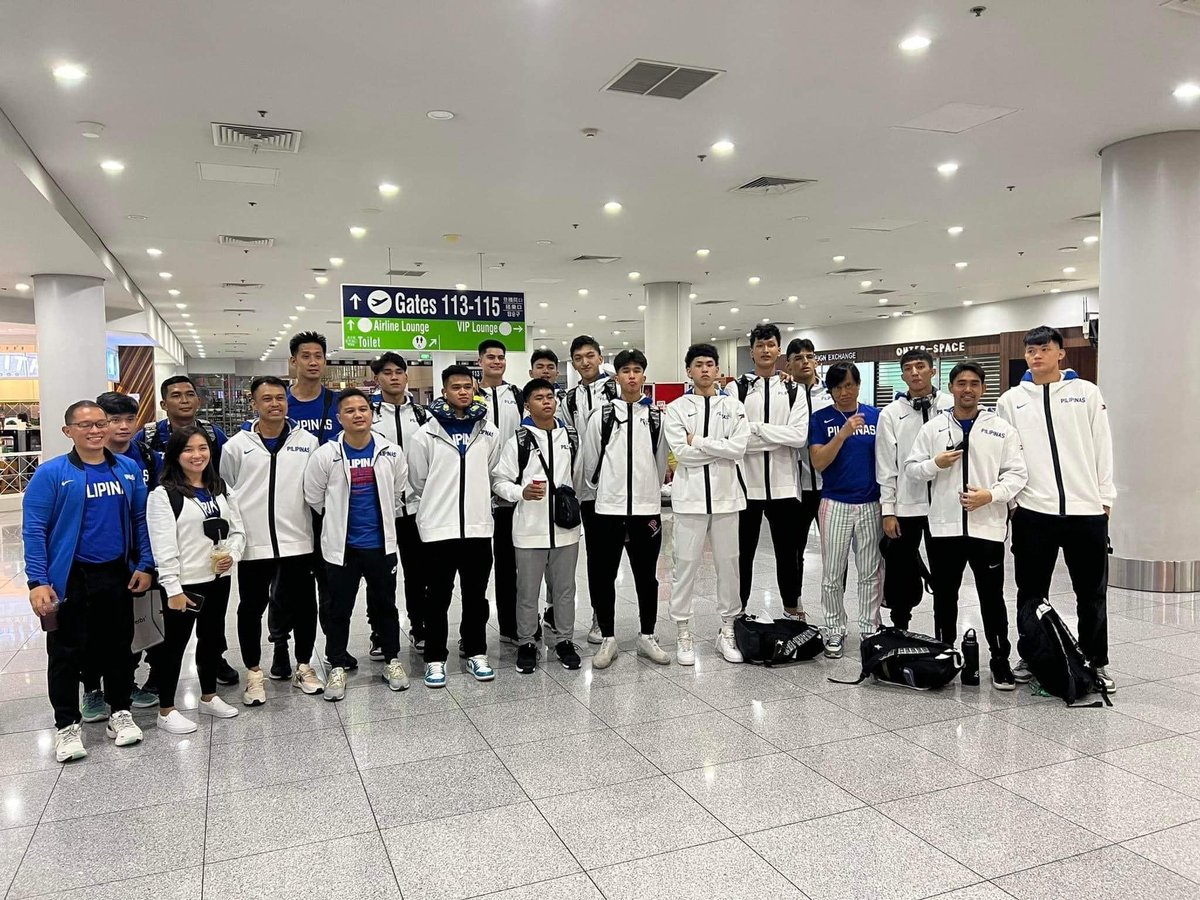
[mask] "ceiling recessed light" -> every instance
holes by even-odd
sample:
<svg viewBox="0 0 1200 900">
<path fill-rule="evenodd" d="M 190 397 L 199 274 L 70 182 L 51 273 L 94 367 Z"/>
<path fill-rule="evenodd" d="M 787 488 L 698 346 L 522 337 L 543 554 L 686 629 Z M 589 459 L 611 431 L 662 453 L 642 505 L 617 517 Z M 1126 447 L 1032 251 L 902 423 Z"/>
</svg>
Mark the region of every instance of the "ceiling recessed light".
<svg viewBox="0 0 1200 900">
<path fill-rule="evenodd" d="M 740 312 L 740 309 L 737 307 L 731 307 L 729 311 L 730 311 L 731 314 L 736 314 Z"/>
<path fill-rule="evenodd" d="M 294 307 L 298 312 L 302 312 L 306 311 L 307 307 L 302 305 L 298 305 Z"/>
<path fill-rule="evenodd" d="M 582 288 L 577 291 L 579 296 L 587 296 L 589 292 L 587 288 Z"/>
<path fill-rule="evenodd" d="M 539 334 L 546 334 L 548 331 L 544 328 L 539 328 L 538 330 Z"/>
<path fill-rule="evenodd" d="M 574 327 L 574 323 L 572 322 L 567 322 L 566 325 L 567 328 L 572 328 Z"/>
<path fill-rule="evenodd" d="M 840 263 L 845 261 L 846 257 L 843 255 L 836 255 L 831 258 L 836 263 Z"/>
<path fill-rule="evenodd" d="M 290 321 L 294 321 L 298 320 L 298 316 L 294 315 L 289 315 L 288 317 Z"/>
<path fill-rule="evenodd" d="M 335 267 L 341 267 L 345 262 L 344 258 L 338 257 L 330 257 L 329 260 L 330 264 Z"/>
<path fill-rule="evenodd" d="M 327 284 L 329 280 L 327 276 L 323 275 L 316 275 L 315 280 L 317 284 L 323 286 Z"/>
<path fill-rule="evenodd" d="M 770 321 L 769 317 L 765 317 L 760 320 L 764 324 L 769 323 Z"/>
<path fill-rule="evenodd" d="M 102 169 L 106 172 L 115 174 L 124 171 L 125 166 L 122 162 L 115 160 L 104 160 L 100 165 Z"/>
<path fill-rule="evenodd" d="M 20 292 L 25 292 L 30 290 L 30 285 L 26 283 L 20 282 L 15 285 L 15 289 Z"/>
<path fill-rule="evenodd" d="M 710 253 L 710 249 L 702 249 L 704 248 L 696 250 L 696 256 L 703 258 L 707 257 Z"/>
<path fill-rule="evenodd" d="M 947 233 L 952 236 L 956 236 L 961 234 L 964 230 L 964 227 L 960 225 L 955 225 L 957 226 L 952 226 L 947 229 Z"/>
<path fill-rule="evenodd" d="M 733 142 L 726 140 L 720 140 L 711 145 L 710 150 L 717 155 L 728 155 L 734 151 L 735 147 Z"/>
<path fill-rule="evenodd" d="M 539 303 L 539 307 L 543 309 L 548 308 L 549 304 L 548 302 L 542 301 L 540 302 Z"/>
<path fill-rule="evenodd" d="M 1176 99 L 1188 101 L 1193 100 L 1200 97 L 1200 84 L 1193 82 L 1186 82 L 1175 87 L 1173 91 L 1173 95 Z"/>
<path fill-rule="evenodd" d="M 180 313 L 181 317 L 185 319 L 189 319 L 191 317 L 189 313 Z"/>
<path fill-rule="evenodd" d="M 467 290 L 467 285 L 464 283 L 455 283 L 455 290 L 462 291 Z"/>
<path fill-rule="evenodd" d="M 641 273 L 636 271 L 627 273 L 630 280 L 636 280 L 641 277 Z"/>
<path fill-rule="evenodd" d="M 560 342 L 563 346 L 567 346 L 569 342 L 566 340 L 561 340 L 561 342 Z"/>
<path fill-rule="evenodd" d="M 381 195 L 385 197 L 395 197 L 400 191 L 400 186 L 391 183 L 386 182 L 378 184 L 378 190 Z"/>
<path fill-rule="evenodd" d="M 76 83 L 87 77 L 87 70 L 83 66 L 73 63 L 61 63 L 53 68 L 53 75 L 59 81 L 65 83 Z"/>
<path fill-rule="evenodd" d="M 785 330 L 789 333 L 791 333 L 795 331 L 795 327 L 794 326 L 790 326 Z"/>
<path fill-rule="evenodd" d="M 133 221 L 144 221 L 148 219 L 148 217 L 144 215 L 136 214 L 128 214 L 124 217 L 128 220 Z"/>
<path fill-rule="evenodd" d="M 554 242 L 551 240 L 543 239 L 535 241 L 535 245 L 544 247 L 548 246 L 552 246 Z"/>
<path fill-rule="evenodd" d="M 962 306 L 967 307 L 972 306 L 974 301 L 970 300 L 966 300 L 962 301 Z"/>
<path fill-rule="evenodd" d="M 788 302 L 794 303 L 798 301 L 798 295 L 790 295 L 786 298 Z"/>
<path fill-rule="evenodd" d="M 306 293 L 303 295 L 305 300 L 311 300 L 315 299 L 316 295 L 312 293 Z"/>
<path fill-rule="evenodd" d="M 948 161 L 938 165 L 936 168 L 939 173 L 945 176 L 954 175 L 957 171 L 960 165 L 956 162 Z"/>
<path fill-rule="evenodd" d="M 355 225 L 349 227 L 349 232 L 352 237 L 357 238 L 363 238 L 367 233 L 367 229 L 364 227 Z"/>
<path fill-rule="evenodd" d="M 618 330 L 615 330 L 611 332 L 613 336 L 619 336 L 622 332 Z"/>
<path fill-rule="evenodd" d="M 897 311 L 890 314 L 892 318 L 901 317 L 904 313 L 900 311 Z"/>
<path fill-rule="evenodd" d="M 177 289 L 168 289 L 168 294 L 173 297 L 179 296 L 181 292 Z"/>
<path fill-rule="evenodd" d="M 889 319 L 890 315 L 886 313 L 876 314 L 876 319 Z"/>
<path fill-rule="evenodd" d="M 695 292 L 691 292 L 690 294 L 689 292 L 689 300 L 695 300 L 698 296 Z"/>
<path fill-rule="evenodd" d="M 748 283 L 752 285 L 756 285 L 760 283 L 761 279 L 759 276 L 750 276 L 748 279 Z"/>
<path fill-rule="evenodd" d="M 175 306 L 176 308 L 181 310 L 187 308 L 187 304 L 185 303 L 176 303 Z"/>
<path fill-rule="evenodd" d="M 1053 294 L 1061 293 L 1061 289 L 1057 288 L 1052 288 L 1049 292 Z"/>
<path fill-rule="evenodd" d="M 1069 274 L 1067 275 L 1073 274 L 1077 271 L 1076 267 L 1064 267 L 1062 270 L 1063 274 Z"/>
<path fill-rule="evenodd" d="M 920 34 L 915 34 L 905 37 L 899 44 L 899 48 L 904 51 L 912 53 L 924 51 L 931 45 L 932 41 L 928 36 Z"/>
<path fill-rule="evenodd" d="M 453 112 L 446 110 L 429 110 L 426 115 L 430 119 L 440 121 L 446 121 L 454 118 L 456 116 Z"/>
<path fill-rule="evenodd" d="M 960 270 L 968 267 L 969 263 L 964 261 L 960 261 L 955 263 L 955 267 Z"/>
<path fill-rule="evenodd" d="M 718 331 L 722 331 L 726 330 L 727 326 L 722 324 L 723 325 L 718 325 Z"/>
<path fill-rule="evenodd" d="M 626 346 L 625 347 L 629 346 L 630 341 L 622 341 L 622 346 Z"/>
<path fill-rule="evenodd" d="M 646 305 L 642 304 L 639 304 L 637 308 L 639 312 L 644 312 L 646 309 Z"/>
<path fill-rule="evenodd" d="M 163 252 L 161 249 L 155 248 L 147 248 L 146 253 L 152 257 L 160 257 Z"/>
<path fill-rule="evenodd" d="M 604 208 L 605 212 L 612 214 L 618 213 L 623 209 L 622 204 L 614 200 L 605 203 Z"/>
<path fill-rule="evenodd" d="M 888 303 L 889 299 L 886 297 L 881 297 L 878 299 L 878 303 L 882 305 Z"/>
<path fill-rule="evenodd" d="M 864 280 L 860 282 L 860 287 L 865 289 L 871 287 L 873 282 L 870 280 Z"/>
<path fill-rule="evenodd" d="M 1099 237 L 1094 235 L 1090 235 L 1083 238 L 1083 243 L 1087 245 L 1091 245 L 1096 243 L 1099 241 Z"/>
<path fill-rule="evenodd" d="M 604 321 L 608 318 L 606 314 L 600 314 L 598 317 L 599 320 Z"/>
<path fill-rule="evenodd" d="M 168 272 L 159 272 L 159 277 L 164 280 L 169 280 L 173 277 L 172 273 Z"/>
</svg>

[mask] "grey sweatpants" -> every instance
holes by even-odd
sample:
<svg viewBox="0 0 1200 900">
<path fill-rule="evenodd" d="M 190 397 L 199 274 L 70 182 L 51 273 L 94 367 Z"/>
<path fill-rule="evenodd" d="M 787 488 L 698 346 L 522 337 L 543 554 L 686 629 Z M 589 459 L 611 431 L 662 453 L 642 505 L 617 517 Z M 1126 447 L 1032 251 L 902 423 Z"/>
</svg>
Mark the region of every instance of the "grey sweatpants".
<svg viewBox="0 0 1200 900">
<path fill-rule="evenodd" d="M 517 632 L 519 643 L 524 644 L 534 642 L 540 611 L 539 596 L 543 577 L 546 583 L 548 599 L 554 610 L 555 633 L 543 636 L 546 646 L 573 639 L 574 630 L 576 587 L 576 569 L 579 547 L 577 542 L 569 545 L 553 548 L 515 549 L 517 568 Z"/>
</svg>

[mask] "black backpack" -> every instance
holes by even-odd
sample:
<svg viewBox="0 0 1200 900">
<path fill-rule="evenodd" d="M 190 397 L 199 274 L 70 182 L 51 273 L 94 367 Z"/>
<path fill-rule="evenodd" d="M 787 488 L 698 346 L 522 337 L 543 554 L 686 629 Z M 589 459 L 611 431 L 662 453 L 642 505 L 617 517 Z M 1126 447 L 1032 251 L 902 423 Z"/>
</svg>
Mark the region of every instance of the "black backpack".
<svg viewBox="0 0 1200 900">
<path fill-rule="evenodd" d="M 739 401 L 744 404 L 749 390 L 749 376 L 744 375 L 736 380 L 736 384 Z M 794 405 L 798 394 L 798 384 L 794 381 L 790 381 L 785 383 L 789 399 L 789 408 Z"/>
<path fill-rule="evenodd" d="M 581 513 L 580 502 L 572 485 L 556 485 L 547 463 L 534 436 L 527 427 L 520 427 L 517 433 L 518 465 L 517 482 L 519 483 L 531 456 L 536 453 L 547 476 L 551 491 L 551 507 L 554 524 L 561 528 L 570 529 L 578 527 L 581 523 Z M 577 432 L 569 426 L 565 426 L 568 433 L 572 471 L 573 472 L 578 444 Z"/>
<path fill-rule="evenodd" d="M 618 386 L 615 379 L 610 377 L 602 384 L 601 391 L 600 403 L 603 404 L 610 400 L 615 399 L 618 395 Z M 578 411 L 578 387 L 569 391 L 566 397 L 566 405 L 571 417 L 572 422 L 574 422 Z"/>
<path fill-rule="evenodd" d="M 807 623 L 789 619 L 759 619 L 752 615 L 744 615 L 735 619 L 734 626 L 735 641 L 746 662 L 770 667 L 779 664 L 813 659 L 823 651 L 823 643 L 819 629 Z"/>
<path fill-rule="evenodd" d="M 857 680 L 846 681 L 830 678 L 832 682 L 844 684 L 858 684 L 870 676 L 879 681 L 900 685 L 917 690 L 938 689 L 953 681 L 963 667 L 962 655 L 951 646 L 929 636 L 911 632 L 895 627 L 885 627 L 874 634 L 863 636 L 861 645 L 862 671 Z"/>
<path fill-rule="evenodd" d="M 1100 692 L 1102 700 L 1083 705 L 1094 707 L 1112 704 L 1102 683 L 1096 674 L 1094 666 L 1084 657 L 1074 635 L 1048 601 L 1037 603 L 1027 603 L 1018 610 L 1018 652 L 1040 687 L 1048 694 L 1061 698 L 1068 705 L 1074 705 L 1091 693 Z"/>
<path fill-rule="evenodd" d="M 615 427 L 615 411 L 611 403 L 606 403 L 601 410 L 600 452 L 596 467 L 591 479 L 592 483 L 598 483 L 605 452 Z M 652 406 L 649 410 L 649 427 L 653 453 L 657 456 L 662 426 L 662 414 L 661 409 Z"/>
</svg>

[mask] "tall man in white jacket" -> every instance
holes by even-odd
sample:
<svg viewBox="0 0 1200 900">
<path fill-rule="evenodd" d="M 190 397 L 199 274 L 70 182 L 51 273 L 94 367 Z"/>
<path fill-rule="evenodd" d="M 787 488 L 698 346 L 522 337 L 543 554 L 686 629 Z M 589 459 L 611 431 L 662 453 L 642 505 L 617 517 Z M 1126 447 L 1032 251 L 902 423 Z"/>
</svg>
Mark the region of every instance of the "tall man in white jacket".
<svg viewBox="0 0 1200 900">
<path fill-rule="evenodd" d="M 347 651 L 351 618 L 359 586 L 365 579 L 368 622 L 380 641 L 388 664 L 382 678 L 394 692 L 408 689 L 409 681 L 399 658 L 399 619 L 395 597 L 397 553 L 395 519 L 404 502 L 408 470 L 404 455 L 385 437 L 371 433 L 373 414 L 366 394 L 352 387 L 339 394 L 335 410 L 343 432 L 311 454 L 304 481 L 305 502 L 322 517 L 321 548 L 329 582 L 329 601 L 322 619 L 326 635 L 326 656 L 330 664 L 324 696 L 327 701 L 344 699 L 348 669 L 357 664 Z"/>
<path fill-rule="evenodd" d="M 932 355 L 922 347 L 906 350 L 900 360 L 902 377 L 908 389 L 880 410 L 875 445 L 876 476 L 879 483 L 883 530 L 889 541 L 884 569 L 883 602 L 889 609 L 893 625 L 907 630 L 913 609 L 920 602 L 924 588 L 921 570 L 920 548 L 923 537 L 932 569 L 935 547 L 928 542 L 928 516 L 931 489 L 927 482 L 906 475 L 905 464 L 920 428 L 941 411 L 953 405 L 953 398 L 947 393 L 938 391 L 934 384 L 936 372 Z"/>
<path fill-rule="evenodd" d="M 313 537 L 311 512 L 304 499 L 303 482 L 307 463 L 318 445 L 317 437 L 288 418 L 287 385 L 276 376 L 260 376 L 251 381 L 251 401 L 256 417 L 249 429 L 240 430 L 230 439 L 221 458 L 220 475 L 237 494 L 246 532 L 246 546 L 238 571 L 237 626 L 242 659 L 248 671 L 243 702 L 252 707 L 266 702 L 264 675 L 260 667 L 262 615 L 268 609 L 269 633 L 276 652 L 271 677 L 281 681 L 289 670 L 288 635 L 294 634 L 297 668 L 291 684 L 307 694 L 322 694 L 323 687 L 311 665 L 317 631 L 317 602 L 312 570 Z"/>
<path fill-rule="evenodd" d="M 1082 652 L 1095 666 L 1109 693 L 1116 689 L 1105 669 L 1108 663 L 1107 613 L 1108 517 L 1115 498 L 1112 443 L 1106 407 L 1098 386 L 1058 367 L 1065 355 L 1061 333 L 1043 325 L 1024 335 L 1025 356 L 1029 369 L 1019 385 L 1002 394 L 996 412 L 1018 428 L 1028 469 L 1028 484 L 1019 497 L 1012 518 L 1012 538 L 1018 607 L 1046 599 L 1060 548 L 1066 563 L 1077 600 L 1079 641 Z M 1018 683 L 1029 681 L 1029 671 L 1019 662 L 1015 672 Z"/>
<path fill-rule="evenodd" d="M 544 577 L 553 611 L 553 633 L 547 634 L 547 648 L 553 642 L 556 655 L 563 668 L 574 670 L 582 664 L 573 640 L 575 603 L 575 577 L 580 531 L 578 520 L 572 528 L 558 524 L 559 489 L 574 490 L 578 442 L 574 430 L 557 422 L 555 385 L 543 379 L 532 379 L 522 391 L 528 414 L 515 434 L 506 440 L 498 464 L 492 472 L 492 490 L 500 497 L 515 504 L 513 540 L 517 562 L 517 669 L 523 674 L 532 674 L 536 667 L 540 588 Z"/>
<path fill-rule="evenodd" d="M 1007 505 L 1024 487 L 1028 477 L 1016 427 L 979 406 L 985 387 L 985 371 L 975 362 L 957 364 L 950 373 L 949 382 L 954 408 L 934 417 L 920 429 L 904 468 L 908 476 L 932 484 L 928 520 L 936 638 L 951 645 L 957 642 L 958 598 L 965 566 L 971 565 L 989 650 L 992 684 L 999 691 L 1015 690 L 1015 681 L 1009 662 L 1008 616 L 1003 595 Z"/>
<path fill-rule="evenodd" d="M 401 355 L 388 351 L 370 364 L 380 388 L 381 396 L 374 408 L 373 429 L 398 446 L 406 458 L 417 432 L 429 420 L 428 410 L 413 401 L 408 391 L 407 363 Z M 424 650 L 424 612 L 427 590 L 422 545 L 416 522 L 417 502 L 410 492 L 406 492 L 405 501 L 395 522 L 400 566 L 402 570 L 406 609 L 409 620 L 410 635 L 414 648 L 419 652 Z M 370 656 L 381 659 L 383 651 L 373 634 Z"/>
<path fill-rule="evenodd" d="M 694 390 L 668 405 L 664 430 L 667 443 L 677 462 L 672 487 L 675 556 L 674 581 L 669 608 L 677 627 L 677 661 L 682 665 L 695 665 L 695 656 L 690 626 L 694 603 L 694 585 L 707 537 L 711 547 L 717 579 L 716 601 L 721 624 L 716 640 L 716 649 L 726 661 L 738 663 L 744 661 L 734 639 L 733 620 L 742 612 L 738 580 L 738 514 L 747 507 L 745 493 L 738 476 L 737 465 L 745 453 L 751 431 L 741 402 L 718 391 L 720 372 L 718 351 L 710 344 L 694 344 L 686 351 L 685 366 Z"/>
<path fill-rule="evenodd" d="M 737 397 L 744 406 L 750 432 L 746 454 L 738 465 L 747 496 L 747 506 L 739 515 L 740 593 L 742 609 L 746 606 L 752 591 L 753 569 L 764 513 L 768 521 L 775 558 L 777 585 L 785 616 L 798 619 L 802 613 L 799 579 L 800 535 L 796 524 L 801 516 L 798 497 L 796 452 L 807 445 L 808 417 L 807 406 L 799 397 L 798 385 L 791 381 L 784 381 L 775 370 L 782 350 L 779 328 L 772 324 L 761 324 L 753 327 L 750 337 L 755 373 L 742 376 L 726 386 L 725 393 Z"/>
<path fill-rule="evenodd" d="M 462 607 L 462 653 L 467 659 L 467 671 L 478 681 L 491 681 L 496 675 L 487 658 L 486 627 L 489 611 L 485 593 L 492 564 L 491 473 L 498 463 L 502 446 L 499 433 L 488 419 L 488 408 L 474 399 L 472 374 L 465 366 L 453 365 L 442 371 L 443 396 L 430 406 L 431 418 L 416 435 L 409 453 L 410 489 L 418 502 L 417 524 L 424 547 L 428 576 L 424 683 L 429 689 L 446 687 L 447 618 L 456 574 L 459 578 Z"/>
<path fill-rule="evenodd" d="M 795 525 L 797 532 L 797 588 L 803 592 L 804 556 L 812 526 L 817 519 L 822 493 L 822 474 L 812 465 L 810 448 L 807 444 L 797 451 L 799 475 L 799 517 Z M 818 376 L 815 346 L 809 338 L 795 338 L 789 344 L 787 350 L 787 369 L 803 395 L 807 419 L 811 422 L 814 413 L 832 405 L 832 399 Z M 785 608 L 785 615 L 803 618 L 802 601 L 798 596 L 796 609 Z"/>
<path fill-rule="evenodd" d="M 590 419 L 583 441 L 582 474 L 595 494 L 595 514 L 591 523 L 598 575 L 588 583 L 603 639 L 592 658 L 593 669 L 607 668 L 619 653 L 615 629 L 615 592 L 622 551 L 629 557 L 640 613 L 636 654 L 661 665 L 669 664 L 670 656 L 660 647 L 655 636 L 658 600 L 657 564 L 662 542 L 661 489 L 667 469 L 667 450 L 661 413 L 642 392 L 646 379 L 647 359 L 639 349 L 618 352 L 614 362 L 620 394 Z"/>
</svg>

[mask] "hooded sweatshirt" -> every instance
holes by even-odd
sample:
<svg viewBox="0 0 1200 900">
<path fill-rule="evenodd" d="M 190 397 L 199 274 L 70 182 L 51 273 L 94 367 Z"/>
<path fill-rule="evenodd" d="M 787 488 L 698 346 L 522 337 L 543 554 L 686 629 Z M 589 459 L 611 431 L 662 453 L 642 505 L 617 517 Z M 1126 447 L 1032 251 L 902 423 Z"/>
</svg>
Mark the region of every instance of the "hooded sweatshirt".
<svg viewBox="0 0 1200 900">
<path fill-rule="evenodd" d="M 406 457 L 417 432 L 429 418 L 428 410 L 415 404 L 410 394 L 406 402 L 398 406 L 380 399 L 372 402 L 374 413 L 372 429 L 397 445 Z M 405 504 L 400 513 L 400 517 L 415 515 L 417 510 L 417 502 L 406 492 Z"/>
<path fill-rule="evenodd" d="M 902 393 L 880 411 L 875 443 L 876 463 L 876 479 L 880 486 L 881 512 L 883 516 L 919 517 L 928 515 L 930 501 L 930 488 L 925 481 L 905 475 L 904 467 L 918 433 L 926 422 L 937 417 L 938 413 L 953 406 L 953 396 L 936 390 L 926 398 L 919 398 L 915 404 L 907 393 Z"/>
<path fill-rule="evenodd" d="M 657 516 L 661 511 L 662 487 L 667 469 L 667 443 L 665 435 L 661 433 L 663 416 L 654 411 L 649 397 L 633 403 L 617 399 L 608 403 L 609 413 L 602 411 L 590 419 L 586 433 L 582 439 L 582 478 L 589 484 L 596 502 L 595 510 L 598 515 L 637 516 Z M 603 422 L 606 415 L 612 415 L 612 428 L 606 445 L 602 445 Z M 652 436 L 651 415 L 658 415 L 660 424 L 656 448 Z"/>
<path fill-rule="evenodd" d="M 1101 515 L 1116 499 L 1113 472 L 1112 442 L 1106 406 L 1097 386 L 1066 368 L 1059 380 L 1045 385 L 1035 385 L 1028 371 L 1020 383 L 1002 394 L 996 413 L 1016 426 L 1021 439 L 1028 472 L 1028 484 L 1017 499 L 1019 508 L 1051 515 Z"/>
<path fill-rule="evenodd" d="M 671 496 L 673 511 L 687 514 L 718 514 L 738 512 L 746 508 L 746 494 L 736 465 L 745 454 L 750 432 L 743 405 L 735 398 L 719 393 L 714 396 L 700 396 L 692 392 L 669 403 L 664 418 L 664 437 L 677 462 Z M 691 443 L 686 442 L 688 433 L 694 435 Z"/>
<path fill-rule="evenodd" d="M 553 489 L 558 486 L 574 487 L 578 452 L 574 446 L 574 430 L 558 424 L 548 432 L 538 428 L 530 417 L 526 417 L 517 433 L 507 439 L 502 449 L 499 462 L 492 471 L 493 492 L 516 506 L 513 525 L 513 546 L 520 549 L 557 548 L 579 543 L 580 528 L 563 529 L 554 523 Z M 546 496 L 538 500 L 527 500 L 522 495 L 525 487 L 535 481 L 545 482 Z M 520 468 L 519 442 L 523 432 L 531 437 L 538 449 L 529 451 L 524 467 Z"/>
<path fill-rule="evenodd" d="M 743 402 L 750 431 L 745 455 L 738 465 L 749 499 L 770 500 L 798 498 L 796 452 L 807 445 L 808 427 L 807 403 L 797 386 L 791 388 L 776 375 L 766 379 L 749 373 L 726 385 L 725 394 L 736 397 L 746 394 Z"/>
</svg>

